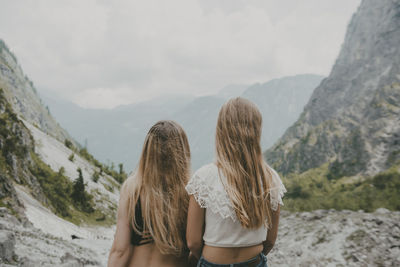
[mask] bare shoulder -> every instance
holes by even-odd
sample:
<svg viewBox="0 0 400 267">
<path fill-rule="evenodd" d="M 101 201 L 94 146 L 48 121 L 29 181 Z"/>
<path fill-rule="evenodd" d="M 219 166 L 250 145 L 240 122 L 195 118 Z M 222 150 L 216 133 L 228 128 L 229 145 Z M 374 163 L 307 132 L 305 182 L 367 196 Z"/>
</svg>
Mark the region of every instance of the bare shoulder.
<svg viewBox="0 0 400 267">
<path fill-rule="evenodd" d="M 129 191 L 130 193 L 133 189 L 137 180 L 137 178 L 135 174 L 129 176 L 128 177 L 123 183 L 121 186 L 120 191 L 120 195 L 122 196 L 129 195 Z"/>
</svg>

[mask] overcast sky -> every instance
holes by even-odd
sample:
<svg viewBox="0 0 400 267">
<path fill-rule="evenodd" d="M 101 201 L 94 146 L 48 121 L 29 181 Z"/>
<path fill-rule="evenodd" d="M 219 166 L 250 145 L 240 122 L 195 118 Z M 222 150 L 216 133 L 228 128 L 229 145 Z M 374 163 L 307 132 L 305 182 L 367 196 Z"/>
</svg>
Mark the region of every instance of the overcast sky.
<svg viewBox="0 0 400 267">
<path fill-rule="evenodd" d="M 47 90 L 87 108 L 111 108 L 116 106 L 140 101 L 167 93 L 181 93 L 197 95 L 213 94 L 228 84 L 251 84 L 285 76 L 306 73 L 328 75 L 343 41 L 347 25 L 361 0 L 170 0 L 166 1 L 144 0 L 140 1 L 74 0 L 61 1 L 43 0 L 0 0 L 0 35 L 17 57 L 23 69 L 40 91 Z"/>
</svg>

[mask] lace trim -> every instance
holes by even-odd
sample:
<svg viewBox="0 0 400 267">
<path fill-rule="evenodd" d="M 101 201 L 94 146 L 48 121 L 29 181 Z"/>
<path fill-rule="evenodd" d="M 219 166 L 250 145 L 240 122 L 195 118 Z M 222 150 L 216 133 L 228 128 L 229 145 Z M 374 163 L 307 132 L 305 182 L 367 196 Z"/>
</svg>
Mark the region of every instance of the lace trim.
<svg viewBox="0 0 400 267">
<path fill-rule="evenodd" d="M 189 195 L 193 195 L 201 208 L 209 208 L 212 212 L 220 215 L 223 219 L 227 218 L 231 218 L 235 222 L 237 218 L 230 200 L 225 192 L 223 193 L 219 190 L 214 187 L 209 185 L 202 179 L 199 176 L 195 175 L 189 182 L 186 187 L 186 189 Z"/>
<path fill-rule="evenodd" d="M 220 176 L 216 176 L 211 168 L 204 168 L 200 174 L 195 174 L 186 186 L 185 188 L 189 195 L 193 195 L 201 208 L 209 208 L 214 213 L 219 214 L 223 218 L 230 218 L 234 221 L 238 220 L 233 206 L 225 190 L 221 192 L 220 188 L 217 188 L 209 183 L 208 179 L 213 178 L 218 180 Z M 282 199 L 284 195 L 287 191 L 278 174 L 272 169 L 273 171 L 271 186 L 269 190 L 271 209 L 275 211 L 278 209 L 278 205 L 284 205 Z"/>
<path fill-rule="evenodd" d="M 275 211 L 278 209 L 278 205 L 283 206 L 284 204 L 282 200 L 282 199 L 284 195 L 287 191 L 283 184 L 282 185 L 282 186 L 270 188 L 270 200 L 271 208 L 274 212 Z"/>
<path fill-rule="evenodd" d="M 272 177 L 271 187 L 270 190 L 269 188 L 271 209 L 275 211 L 278 209 L 278 205 L 284 206 L 282 199 L 284 195 L 287 191 L 280 178 L 277 172 L 271 168 L 273 174 Z"/>
</svg>

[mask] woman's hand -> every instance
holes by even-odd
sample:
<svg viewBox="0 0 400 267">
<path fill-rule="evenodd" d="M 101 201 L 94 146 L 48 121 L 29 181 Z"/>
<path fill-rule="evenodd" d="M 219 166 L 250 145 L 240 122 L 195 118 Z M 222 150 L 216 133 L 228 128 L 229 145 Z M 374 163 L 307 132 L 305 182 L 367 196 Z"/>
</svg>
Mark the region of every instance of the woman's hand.
<svg viewBox="0 0 400 267">
<path fill-rule="evenodd" d="M 272 224 L 270 228 L 268 229 L 267 236 L 266 240 L 263 243 L 263 253 L 266 255 L 271 251 L 274 245 L 277 238 L 279 221 L 280 211 L 280 207 L 278 204 L 278 207 L 276 211 L 272 211 L 271 209 L 271 222 Z"/>
<path fill-rule="evenodd" d="M 188 257 L 188 267 L 195 267 L 197 266 L 198 260 L 193 254 L 194 253 L 190 253 Z"/>
<path fill-rule="evenodd" d="M 191 194 L 189 203 L 188 214 L 186 234 L 187 242 L 188 247 L 193 255 L 194 255 L 198 260 L 201 256 L 203 245 L 203 241 L 205 213 L 205 209 L 201 208 L 195 199 Z"/>
</svg>

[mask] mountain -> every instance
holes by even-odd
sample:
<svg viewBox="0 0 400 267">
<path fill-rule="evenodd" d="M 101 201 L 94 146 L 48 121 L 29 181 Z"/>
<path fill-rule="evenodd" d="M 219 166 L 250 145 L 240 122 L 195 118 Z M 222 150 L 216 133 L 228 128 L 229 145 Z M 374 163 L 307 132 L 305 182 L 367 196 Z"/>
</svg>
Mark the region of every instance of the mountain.
<svg viewBox="0 0 400 267">
<path fill-rule="evenodd" d="M 266 152 L 267 160 L 275 166 L 281 173 L 300 172 L 320 166 L 326 162 L 331 162 L 329 166 L 332 176 L 349 176 L 361 173 L 373 175 L 385 170 L 400 158 L 400 46 L 400 2 L 387 0 L 382 1 L 364 0 L 354 15 L 348 27 L 344 43 L 330 74 L 314 91 L 299 120 L 289 128 L 275 146 Z"/>
<path fill-rule="evenodd" d="M 388 0 L 377 1 L 371 0 L 363 0 L 348 26 L 346 36 L 339 55 L 329 75 L 314 91 L 298 120 L 289 128 L 273 147 L 264 152 L 267 161 L 288 178 L 287 182 L 293 198 L 289 202 L 300 209 L 325 208 L 344 208 L 372 210 L 378 207 L 383 206 L 398 210 L 400 206 L 399 192 L 400 184 L 400 58 L 400 2 Z M 307 204 L 300 207 L 301 199 Z"/>
<path fill-rule="evenodd" d="M 66 246 L 66 250 L 72 252 L 80 249 L 72 249 L 75 245 L 70 243 L 72 235 L 81 238 L 85 253 L 78 254 L 83 257 L 86 252 L 91 255 L 89 261 L 99 263 L 96 259 L 105 257 L 92 250 L 93 244 L 106 241 L 102 249 L 108 251 L 113 229 L 111 227 L 115 222 L 120 183 L 127 177 L 123 170 L 118 171 L 97 161 L 85 148 L 81 148 L 57 122 L 48 111 L 34 89 L 32 84 L 18 64 L 16 58 L 1 40 L 0 45 L 0 140 L 0 214 L 0 245 L 2 249 L 0 256 L 0 266 L 4 263 L 17 264 L 22 262 L 19 256 L 39 254 L 46 258 L 45 248 L 51 243 Z M 15 236 L 20 233 L 25 236 L 26 245 L 20 250 L 2 253 L 15 245 Z M 41 265 L 46 262 L 48 267 L 61 259 L 47 258 L 45 262 L 28 263 L 24 266 Z M 36 237 L 35 242 L 29 238 Z"/>
<path fill-rule="evenodd" d="M 319 85 L 323 77 L 319 75 L 307 74 L 302 75 L 290 76 L 272 80 L 262 84 L 254 84 L 243 92 L 242 96 L 254 102 L 259 108 L 263 116 L 263 124 L 262 145 L 263 149 L 270 148 L 276 141 L 292 123 L 296 121 L 315 88 Z"/>
<path fill-rule="evenodd" d="M 230 97 L 241 96 L 246 98 L 257 104 L 263 116 L 263 124 L 262 145 L 264 149 L 273 144 L 290 124 L 297 119 L 305 104 L 314 88 L 321 82 L 322 76 L 307 74 L 281 78 L 277 79 L 261 84 L 255 84 L 247 88 L 239 95 L 234 95 L 238 90 L 233 90 L 231 94 L 227 94 L 225 90 L 230 87 L 223 88 L 224 94 Z M 177 122 L 181 123 L 188 135 L 192 153 L 192 164 L 194 169 L 198 168 L 202 165 L 210 162 L 214 159 L 215 145 L 215 130 L 219 111 L 221 107 L 228 99 L 220 97 L 221 93 L 215 96 L 209 96 L 197 98 L 191 102 L 183 109 L 176 112 L 173 117 Z"/>
<path fill-rule="evenodd" d="M 30 123 L 36 125 L 43 131 L 51 135 L 62 142 L 66 139 L 74 140 L 70 136 L 57 122 L 51 115 L 47 107 L 42 102 L 32 81 L 23 73 L 22 69 L 18 63 L 17 58 L 11 52 L 6 45 L 3 40 L 0 39 L 0 88 L 3 88 L 5 98 L 11 104 L 13 111 Z"/>
<path fill-rule="evenodd" d="M 240 84 L 230 84 L 220 89 L 216 96 L 221 98 L 228 99 L 232 97 L 238 96 L 242 94 L 249 86 L 250 85 Z"/>
<path fill-rule="evenodd" d="M 72 136 L 82 144 L 102 162 L 121 162 L 129 171 L 135 168 L 141 152 L 143 143 L 146 135 L 151 126 L 159 120 L 171 118 L 173 113 L 183 107 L 194 98 L 188 95 L 172 96 L 166 96 L 139 103 L 117 107 L 111 110 L 93 109 L 85 109 L 51 94 L 44 92 L 42 96 L 57 120 L 70 132 Z"/>
<path fill-rule="evenodd" d="M 109 110 L 84 109 L 64 100 L 43 92 L 43 99 L 49 106 L 52 113 L 80 143 L 87 143 L 88 148 L 95 156 L 104 161 L 122 162 L 127 169 L 132 170 L 136 165 L 140 155 L 145 136 L 150 127 L 157 121 L 163 119 L 172 119 L 181 124 L 187 133 L 192 152 L 192 166 L 195 170 L 202 165 L 213 160 L 214 156 L 214 134 L 219 110 L 225 101 L 230 98 L 241 95 L 257 103 L 264 117 L 263 139 L 262 141 L 264 150 L 275 142 L 289 125 L 297 119 L 312 91 L 322 80 L 321 76 L 308 74 L 272 80 L 266 83 L 253 85 L 249 87 L 245 85 L 229 85 L 223 88 L 215 95 L 196 97 L 181 95 L 159 97 L 142 103 L 128 105 Z"/>
<path fill-rule="evenodd" d="M 213 161 L 215 148 L 214 142 L 215 136 L 215 131 L 219 110 L 226 100 L 223 98 L 215 96 L 203 96 L 195 99 L 184 107 L 173 114 L 171 118 L 179 123 L 184 129 L 188 137 L 191 151 L 192 167 L 195 170 L 205 164 Z"/>
<path fill-rule="evenodd" d="M 14 182 L 27 184 L 36 195 L 36 197 L 44 201 L 46 200 L 39 183 L 31 173 L 29 167 L 32 160 L 30 153 L 33 148 L 33 140 L 28 130 L 21 121 L 19 121 L 17 116 L 12 110 L 11 106 L 7 101 L 4 95 L 4 91 L 0 87 L 0 146 L 1 150 L 0 159 L 0 180 L 1 184 L 0 191 L 0 206 L 6 207 L 14 212 L 14 213 L 23 214 L 21 202 L 18 198 L 16 191 L 13 184 Z"/>
</svg>

